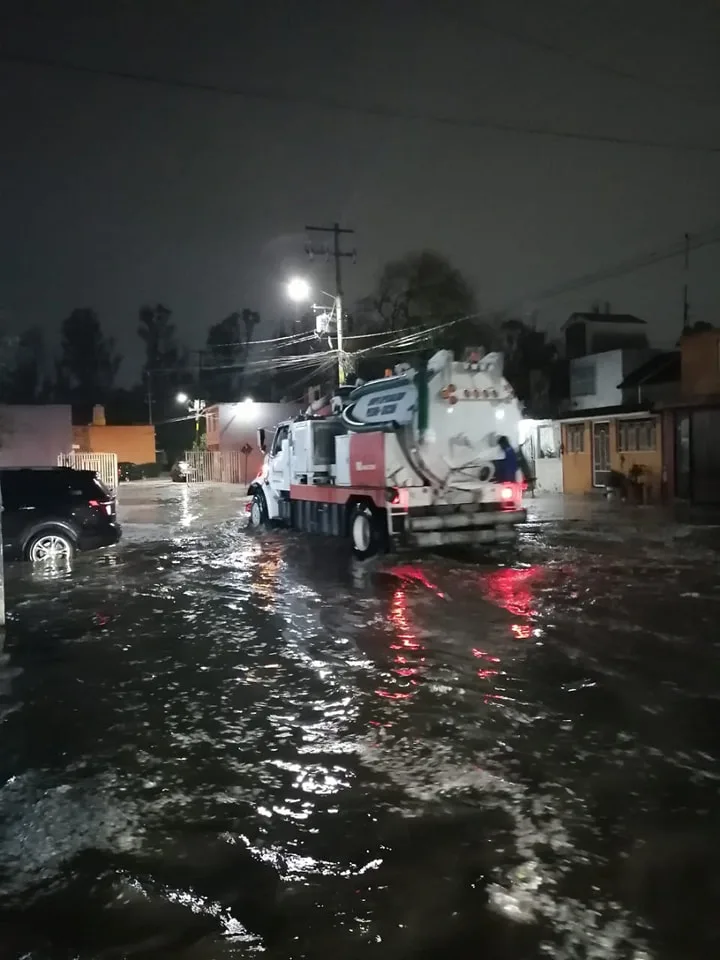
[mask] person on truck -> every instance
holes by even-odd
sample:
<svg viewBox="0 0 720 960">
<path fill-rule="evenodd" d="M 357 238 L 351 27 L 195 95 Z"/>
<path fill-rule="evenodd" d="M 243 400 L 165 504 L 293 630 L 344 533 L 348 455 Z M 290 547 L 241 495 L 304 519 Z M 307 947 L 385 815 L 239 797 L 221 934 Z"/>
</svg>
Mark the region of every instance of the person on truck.
<svg viewBox="0 0 720 960">
<path fill-rule="evenodd" d="M 495 461 L 495 479 L 499 482 L 512 483 L 516 482 L 519 465 L 517 456 L 507 436 L 503 436 L 498 437 L 498 445 L 502 450 L 504 455 L 502 459 Z"/>
</svg>

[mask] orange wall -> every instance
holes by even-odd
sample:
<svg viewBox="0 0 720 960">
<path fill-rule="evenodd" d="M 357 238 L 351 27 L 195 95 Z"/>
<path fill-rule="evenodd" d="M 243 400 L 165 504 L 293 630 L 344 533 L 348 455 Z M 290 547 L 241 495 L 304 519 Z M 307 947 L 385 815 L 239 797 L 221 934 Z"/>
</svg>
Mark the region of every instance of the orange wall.
<svg viewBox="0 0 720 960">
<path fill-rule="evenodd" d="M 78 445 L 81 452 L 102 453 L 116 453 L 119 463 L 126 462 L 138 464 L 154 463 L 156 459 L 155 436 L 155 428 L 150 425 L 116 426 L 89 425 L 85 426 L 73 427 L 73 442 Z"/>
<path fill-rule="evenodd" d="M 681 338 L 681 372 L 682 394 L 687 397 L 720 394 L 720 330 L 712 330 L 694 334 Z"/>
<path fill-rule="evenodd" d="M 616 419 L 609 419 L 610 468 L 627 476 L 632 466 L 638 465 L 648 468 L 650 476 L 649 484 L 651 500 L 660 500 L 663 462 L 662 461 L 662 429 L 660 417 L 656 417 L 656 449 L 651 451 L 621 452 L 617 449 Z M 567 424 L 563 424 L 562 439 L 564 452 L 562 457 L 563 469 L 563 490 L 567 493 L 589 493 L 599 488 L 593 487 L 592 476 L 592 437 L 591 422 L 586 421 L 584 425 L 585 431 L 584 449 L 582 453 L 568 453 Z"/>
</svg>

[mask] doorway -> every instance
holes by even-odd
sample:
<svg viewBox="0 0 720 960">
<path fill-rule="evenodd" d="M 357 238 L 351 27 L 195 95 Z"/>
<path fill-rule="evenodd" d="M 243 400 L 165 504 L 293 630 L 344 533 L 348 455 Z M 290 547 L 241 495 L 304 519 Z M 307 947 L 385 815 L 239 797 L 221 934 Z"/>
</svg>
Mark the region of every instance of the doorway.
<svg viewBox="0 0 720 960">
<path fill-rule="evenodd" d="M 605 487 L 609 480 L 611 470 L 610 465 L 610 444 L 609 437 L 610 433 L 608 421 L 592 423 L 592 434 L 593 440 L 592 451 L 593 487 Z"/>
</svg>

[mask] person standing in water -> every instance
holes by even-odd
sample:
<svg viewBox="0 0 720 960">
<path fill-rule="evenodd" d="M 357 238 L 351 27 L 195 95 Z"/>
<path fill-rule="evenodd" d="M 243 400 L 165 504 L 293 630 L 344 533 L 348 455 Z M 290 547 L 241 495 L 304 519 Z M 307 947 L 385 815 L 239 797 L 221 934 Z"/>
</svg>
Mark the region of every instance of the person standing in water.
<svg viewBox="0 0 720 960">
<path fill-rule="evenodd" d="M 495 460 L 495 479 L 499 482 L 513 483 L 517 481 L 517 476 L 519 468 L 519 464 L 517 456 L 507 437 L 503 435 L 499 437 L 497 442 L 504 455 L 502 460 Z"/>
</svg>

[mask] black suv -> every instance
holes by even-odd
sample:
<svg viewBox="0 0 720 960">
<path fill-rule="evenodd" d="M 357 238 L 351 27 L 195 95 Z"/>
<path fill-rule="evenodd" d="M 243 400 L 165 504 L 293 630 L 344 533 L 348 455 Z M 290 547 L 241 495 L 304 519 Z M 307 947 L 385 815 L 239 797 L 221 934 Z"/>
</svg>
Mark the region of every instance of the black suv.
<svg viewBox="0 0 720 960">
<path fill-rule="evenodd" d="M 37 562 L 70 558 L 76 551 L 90 550 L 115 544 L 121 536 L 121 528 L 116 519 L 116 502 L 112 493 L 100 482 L 94 471 L 59 468 L 0 469 L 0 487 L 2 495 L 2 535 L 5 559 L 22 559 Z"/>
</svg>

